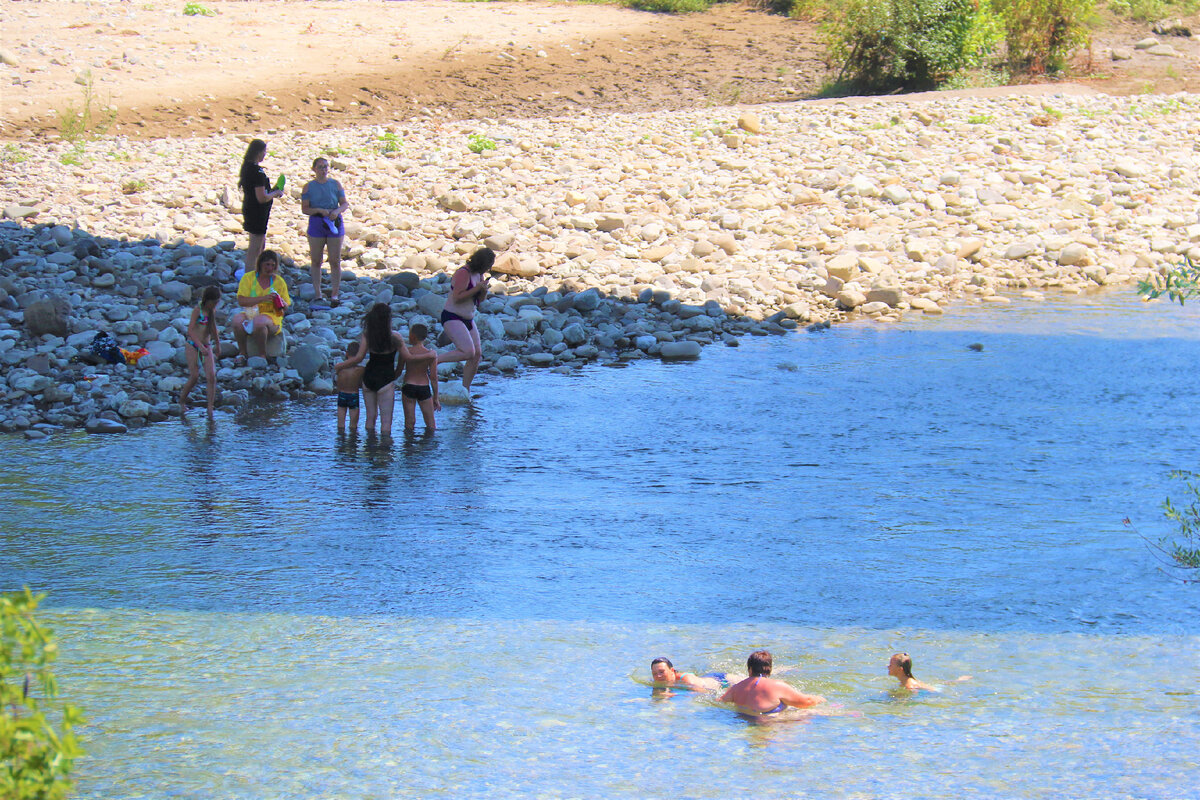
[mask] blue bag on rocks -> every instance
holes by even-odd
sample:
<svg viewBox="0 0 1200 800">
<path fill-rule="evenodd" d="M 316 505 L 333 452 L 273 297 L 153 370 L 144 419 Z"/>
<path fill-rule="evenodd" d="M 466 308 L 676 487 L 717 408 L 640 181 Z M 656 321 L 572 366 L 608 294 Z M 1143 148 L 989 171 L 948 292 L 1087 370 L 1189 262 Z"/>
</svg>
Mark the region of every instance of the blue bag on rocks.
<svg viewBox="0 0 1200 800">
<path fill-rule="evenodd" d="M 106 331 L 99 331 L 93 339 L 89 347 L 90 351 L 95 355 L 110 364 L 125 363 L 125 358 L 116 340 Z"/>
</svg>

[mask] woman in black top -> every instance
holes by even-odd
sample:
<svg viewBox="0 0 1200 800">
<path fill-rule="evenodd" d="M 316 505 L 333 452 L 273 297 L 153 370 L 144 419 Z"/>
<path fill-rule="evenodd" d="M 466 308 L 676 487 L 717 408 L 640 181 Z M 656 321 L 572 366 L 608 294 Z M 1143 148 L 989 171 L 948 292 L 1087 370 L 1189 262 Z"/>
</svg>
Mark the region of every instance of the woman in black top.
<svg viewBox="0 0 1200 800">
<path fill-rule="evenodd" d="M 267 143 L 260 139 L 253 139 L 247 148 L 240 171 L 239 184 L 243 194 L 242 204 L 243 228 L 249 235 L 249 243 L 245 255 L 245 272 L 249 273 L 255 269 L 258 257 L 263 250 L 269 217 L 273 200 L 283 194 L 283 190 L 272 190 L 269 179 L 260 164 L 265 157 L 267 150 Z"/>
</svg>

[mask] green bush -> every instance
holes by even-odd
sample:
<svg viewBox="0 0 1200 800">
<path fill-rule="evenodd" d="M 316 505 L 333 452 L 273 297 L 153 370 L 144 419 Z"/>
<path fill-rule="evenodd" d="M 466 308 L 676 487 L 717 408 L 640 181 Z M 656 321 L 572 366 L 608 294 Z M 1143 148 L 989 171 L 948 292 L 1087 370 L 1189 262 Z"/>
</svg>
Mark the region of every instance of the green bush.
<svg viewBox="0 0 1200 800">
<path fill-rule="evenodd" d="M 991 0 L 1003 21 L 1008 64 L 1013 71 L 1036 74 L 1065 71 L 1071 53 L 1090 43 L 1089 26 L 1093 20 L 1095 0 Z"/>
<path fill-rule="evenodd" d="M 1200 7 L 1200 0 L 1177 0 L 1173 2 L 1169 0 L 1110 0 L 1109 6 L 1114 13 L 1131 18 L 1140 22 L 1153 22 L 1168 17 L 1194 14 Z"/>
<path fill-rule="evenodd" d="M 187 16 L 214 16 L 216 12 L 197 2 L 189 2 L 184 5 L 183 14 Z"/>
<path fill-rule="evenodd" d="M 688 13 L 705 11 L 713 4 L 713 0 L 627 0 L 627 5 L 631 8 L 652 12 L 669 13 Z"/>
<path fill-rule="evenodd" d="M 980 66 L 991 53 L 999 37 L 999 27 L 987 0 L 896 0 L 846 0 L 836 11 L 827 27 L 831 63 L 840 71 L 832 89 L 879 93 L 933 89 L 961 70 Z"/>
<path fill-rule="evenodd" d="M 495 150 L 497 147 L 496 142 L 480 134 L 472 134 L 468 136 L 468 149 L 474 153 L 479 154 L 487 150 Z"/>
<path fill-rule="evenodd" d="M 50 631 L 40 626 L 33 615 L 43 595 L 33 595 L 27 587 L 23 592 L 0 595 L 0 796 L 6 800 L 57 800 L 66 796 L 72 785 L 68 777 L 75 758 L 82 755 L 73 733 L 73 726 L 82 722 L 79 711 L 71 705 L 63 705 L 61 730 L 57 730 L 46 716 L 46 703 L 57 695 L 57 683 L 49 667 L 58 654 Z"/>
<path fill-rule="evenodd" d="M 1137 289 L 1138 294 L 1147 299 L 1157 299 L 1165 294 L 1172 300 L 1184 305 L 1186 300 L 1200 296 L 1200 267 L 1185 254 L 1183 265 L 1178 265 L 1162 274 L 1152 274 L 1150 278 L 1139 282 Z"/>
</svg>

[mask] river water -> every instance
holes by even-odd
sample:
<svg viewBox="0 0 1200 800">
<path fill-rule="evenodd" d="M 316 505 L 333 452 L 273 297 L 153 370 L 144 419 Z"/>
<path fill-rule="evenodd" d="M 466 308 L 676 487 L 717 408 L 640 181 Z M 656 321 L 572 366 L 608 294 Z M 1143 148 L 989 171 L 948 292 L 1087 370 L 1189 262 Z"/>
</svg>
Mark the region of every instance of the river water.
<svg viewBox="0 0 1200 800">
<path fill-rule="evenodd" d="M 740 348 L 710 348 L 693 364 L 640 363 L 490 380 L 473 408 L 446 408 L 437 435 L 383 443 L 335 435 L 332 399 L 219 415 L 217 424 L 162 424 L 121 437 L 60 436 L 47 445 L 9 439 L 0 473 L 0 585 L 50 591 L 46 609 L 64 650 L 57 669 L 64 692 L 88 717 L 77 795 L 84 798 L 616 797 L 1179 798 L 1195 796 L 1200 764 L 1200 591 L 1169 576 L 1143 540 L 1172 532 L 1157 506 L 1166 495 L 1183 496 L 1169 470 L 1196 467 L 1200 308 L 1141 303 L 1117 293 L 1063 302 L 956 309 L 950 316 L 744 340 Z M 699 695 L 653 696 L 646 683 L 650 658 L 666 654 L 685 670 L 743 672 L 746 654 L 762 646 L 775 653 L 776 675 L 831 700 L 830 713 L 755 726 Z M 945 690 L 916 698 L 892 695 L 885 662 L 896 649 L 913 654 L 916 676 Z"/>
</svg>

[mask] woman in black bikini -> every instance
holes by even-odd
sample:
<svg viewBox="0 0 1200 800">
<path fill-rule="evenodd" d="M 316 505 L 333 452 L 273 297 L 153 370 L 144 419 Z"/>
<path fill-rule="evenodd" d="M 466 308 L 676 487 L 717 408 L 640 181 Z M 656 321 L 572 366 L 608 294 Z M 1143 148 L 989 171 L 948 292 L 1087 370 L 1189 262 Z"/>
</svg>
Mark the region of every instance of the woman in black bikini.
<svg viewBox="0 0 1200 800">
<path fill-rule="evenodd" d="M 356 355 L 336 365 L 335 372 L 357 365 L 369 354 L 362 380 L 363 397 L 366 411 L 366 429 L 368 433 L 374 432 L 376 416 L 380 417 L 380 434 L 390 436 L 395 397 L 394 382 L 407 362 L 411 360 L 416 364 L 424 361 L 432 366 L 435 356 L 431 353 L 422 357 L 413 357 L 399 334 L 392 330 L 392 309 L 387 303 L 375 303 L 366 314 Z M 398 353 L 402 359 L 398 366 L 396 358 Z"/>
</svg>

